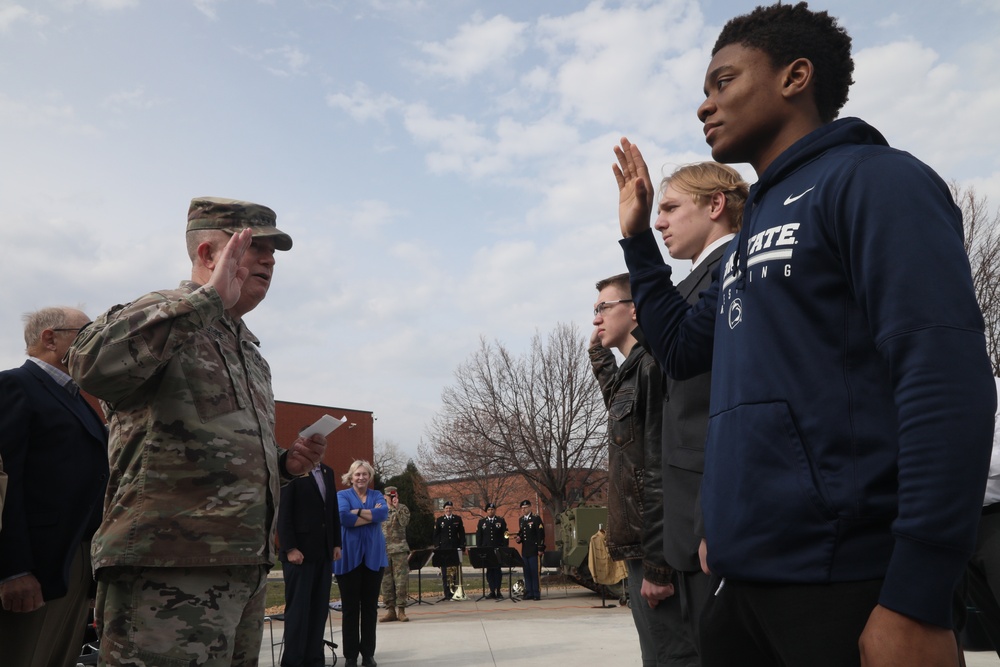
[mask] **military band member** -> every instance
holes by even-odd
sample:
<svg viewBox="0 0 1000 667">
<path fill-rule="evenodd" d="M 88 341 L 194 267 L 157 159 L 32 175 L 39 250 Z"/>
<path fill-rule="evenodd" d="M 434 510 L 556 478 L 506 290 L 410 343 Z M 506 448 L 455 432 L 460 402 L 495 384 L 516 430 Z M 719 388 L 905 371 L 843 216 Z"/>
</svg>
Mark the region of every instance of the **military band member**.
<svg viewBox="0 0 1000 667">
<path fill-rule="evenodd" d="M 540 600 L 539 569 L 539 559 L 545 550 L 545 544 L 544 527 L 540 516 L 531 512 L 532 504 L 529 500 L 523 500 L 520 504 L 523 514 L 519 519 L 519 529 L 514 541 L 521 543 L 525 585 L 524 600 Z"/>
<path fill-rule="evenodd" d="M 410 509 L 399 501 L 397 487 L 389 486 L 384 489 L 384 494 L 388 502 L 388 518 L 382 524 L 389 564 L 383 574 L 381 593 L 387 612 L 378 622 L 405 621 L 409 620 L 405 613 L 408 591 L 407 585 L 409 573 L 408 558 L 410 551 L 406 537 L 406 528 L 410 520 Z"/>
<path fill-rule="evenodd" d="M 464 551 L 466 546 L 466 540 L 464 524 L 461 518 L 453 514 L 453 505 L 452 501 L 445 501 L 444 506 L 444 514 L 436 519 L 433 531 L 433 544 L 436 550 L 450 549 Z M 447 567 L 441 567 L 444 600 L 452 599 L 447 571 Z"/>
<path fill-rule="evenodd" d="M 478 522 L 476 543 L 478 547 L 495 548 L 508 546 L 508 538 L 504 536 L 507 531 L 507 525 L 503 517 L 496 517 L 496 507 L 494 503 L 488 503 L 485 508 L 487 515 Z M 486 577 L 491 592 L 485 598 L 492 599 L 501 598 L 502 572 L 500 566 L 486 568 Z"/>
</svg>

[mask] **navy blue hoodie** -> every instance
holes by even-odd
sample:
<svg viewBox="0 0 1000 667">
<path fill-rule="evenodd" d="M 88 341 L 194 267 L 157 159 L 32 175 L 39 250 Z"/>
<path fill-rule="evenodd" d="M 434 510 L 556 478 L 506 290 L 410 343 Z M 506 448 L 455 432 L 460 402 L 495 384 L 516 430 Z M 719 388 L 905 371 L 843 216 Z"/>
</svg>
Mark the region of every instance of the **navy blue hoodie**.
<svg viewBox="0 0 1000 667">
<path fill-rule="evenodd" d="M 953 590 L 972 551 L 990 457 L 996 396 L 980 315 L 963 246 L 961 214 L 943 181 L 928 167 L 906 153 L 890 148 L 878 130 L 850 117 L 824 126 L 797 141 L 774 161 L 751 189 L 741 232 L 727 249 L 719 275 L 693 308 L 676 293 L 652 232 L 622 240 L 641 325 L 661 366 L 678 380 L 712 369 L 712 393 L 701 501 L 711 569 L 734 580 L 793 583 L 845 582 L 884 578 L 881 605 L 932 624 L 948 627 Z"/>
</svg>

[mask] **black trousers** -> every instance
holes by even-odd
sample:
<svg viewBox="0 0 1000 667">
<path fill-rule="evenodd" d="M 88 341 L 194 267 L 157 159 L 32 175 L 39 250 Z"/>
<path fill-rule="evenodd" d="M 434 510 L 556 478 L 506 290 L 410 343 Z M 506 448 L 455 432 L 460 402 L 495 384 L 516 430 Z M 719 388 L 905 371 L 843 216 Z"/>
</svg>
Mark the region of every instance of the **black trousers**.
<svg viewBox="0 0 1000 667">
<path fill-rule="evenodd" d="M 491 592 L 497 592 L 501 591 L 503 575 L 501 568 L 498 567 L 494 568 L 486 568 L 486 578 Z"/>
<path fill-rule="evenodd" d="M 829 584 L 763 584 L 726 580 L 720 591 L 720 579 L 713 576 L 713 588 L 700 622 L 700 651 L 703 667 L 860 667 L 858 641 L 872 611 L 877 604 L 883 580 Z"/>
<path fill-rule="evenodd" d="M 281 667 L 321 667 L 325 666 L 324 634 L 328 620 L 330 592 L 332 580 L 332 560 L 305 561 L 298 565 L 284 561 L 282 571 L 285 584 L 285 611 L 284 640 Z"/>
<path fill-rule="evenodd" d="M 357 659 L 359 652 L 362 657 L 373 657 L 375 651 L 378 602 L 384 568 L 373 571 L 361 565 L 351 571 L 336 577 L 342 600 L 342 627 L 344 658 L 349 659 Z"/>
</svg>

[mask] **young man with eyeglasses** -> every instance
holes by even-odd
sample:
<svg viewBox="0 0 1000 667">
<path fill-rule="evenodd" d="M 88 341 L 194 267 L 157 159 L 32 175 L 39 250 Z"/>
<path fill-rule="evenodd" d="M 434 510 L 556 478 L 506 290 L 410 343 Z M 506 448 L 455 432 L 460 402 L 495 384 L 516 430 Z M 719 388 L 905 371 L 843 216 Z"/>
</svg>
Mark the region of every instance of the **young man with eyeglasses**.
<svg viewBox="0 0 1000 667">
<path fill-rule="evenodd" d="M 689 627 L 684 621 L 679 598 L 675 597 L 673 574 L 663 553 L 663 499 L 661 449 L 664 403 L 664 377 L 652 356 L 639 343 L 635 309 L 631 296 L 628 273 L 599 280 L 589 352 L 592 368 L 609 411 L 609 473 L 607 547 L 612 559 L 626 562 L 631 612 L 638 633 L 643 667 L 681 666 L 696 667 L 698 661 L 694 640 Z M 611 349 L 616 348 L 625 358 L 620 367 Z M 643 593 L 656 590 L 655 597 L 646 598 Z"/>
<path fill-rule="evenodd" d="M 641 153 L 625 139 L 616 151 L 623 246 L 641 323 L 664 370 L 679 379 L 712 370 L 712 394 L 701 501 L 707 544 L 707 563 L 718 583 L 702 618 L 701 643 L 703 665 L 765 667 L 789 665 L 886 667 L 890 665 L 953 666 L 960 662 L 951 620 L 954 591 L 973 549 L 989 463 L 996 394 L 962 234 L 961 214 L 941 177 L 909 154 L 890 148 L 880 132 L 856 118 L 835 119 L 847 98 L 853 70 L 850 38 L 834 18 L 800 3 L 760 7 L 725 24 L 703 81 L 706 98 L 697 111 L 716 161 L 749 163 L 760 177 L 751 189 L 739 237 L 727 249 L 720 272 L 693 308 L 674 288 L 649 228 L 652 186 Z"/>
</svg>

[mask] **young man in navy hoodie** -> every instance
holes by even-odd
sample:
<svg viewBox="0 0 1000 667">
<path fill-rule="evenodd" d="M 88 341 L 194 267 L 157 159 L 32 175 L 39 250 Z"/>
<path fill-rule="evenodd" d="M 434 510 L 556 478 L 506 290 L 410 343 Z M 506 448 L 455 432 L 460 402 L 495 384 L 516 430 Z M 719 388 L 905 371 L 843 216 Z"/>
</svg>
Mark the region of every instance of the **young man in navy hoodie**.
<svg viewBox="0 0 1000 667">
<path fill-rule="evenodd" d="M 847 98 L 853 67 L 849 37 L 826 12 L 813 12 L 801 4 L 762 7 L 730 21 L 719 35 L 705 79 L 706 99 L 697 112 L 716 161 L 750 163 L 758 175 L 746 205 L 742 230 L 726 251 L 720 271 L 697 305 L 691 306 L 675 290 L 649 226 L 653 186 L 639 150 L 625 138 L 617 149 L 621 231 L 640 325 L 663 369 L 679 380 L 712 369 L 711 403 L 702 496 L 707 562 L 718 583 L 701 620 L 702 665 L 831 665 L 958 665 L 959 654 L 952 628 L 953 592 L 972 550 L 989 461 L 996 394 L 962 237 L 962 217 L 941 177 L 909 154 L 890 148 L 879 132 L 856 118 L 834 120 Z"/>
</svg>

